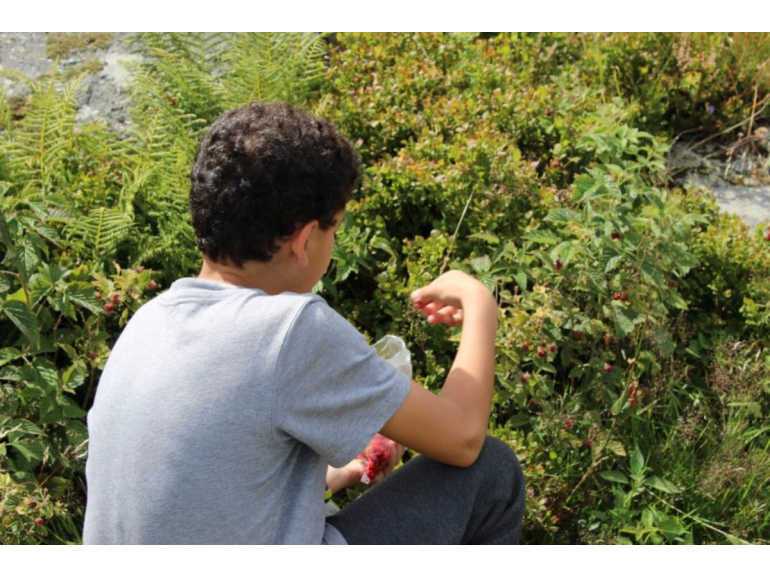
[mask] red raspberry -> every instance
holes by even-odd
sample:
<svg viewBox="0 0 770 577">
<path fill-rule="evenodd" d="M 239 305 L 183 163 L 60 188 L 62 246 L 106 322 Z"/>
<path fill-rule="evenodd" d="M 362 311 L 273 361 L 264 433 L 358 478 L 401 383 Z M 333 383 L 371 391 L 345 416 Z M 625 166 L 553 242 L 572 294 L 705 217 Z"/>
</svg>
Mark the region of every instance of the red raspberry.
<svg viewBox="0 0 770 577">
<path fill-rule="evenodd" d="M 88 358 L 93 361 L 94 360 L 96 359 L 98 355 L 97 354 L 96 352 L 89 352 L 88 354 Z"/>
<path fill-rule="evenodd" d="M 28 501 L 27 505 L 29 509 L 34 509 L 37 507 L 37 503 L 35 499 L 31 498 Z"/>
<path fill-rule="evenodd" d="M 522 345 L 522 346 L 524 349 L 525 350 L 529 350 L 530 348 L 530 342 L 528 341 L 524 341 L 524 342 Z"/>
<path fill-rule="evenodd" d="M 590 439 L 588 439 L 582 444 L 581 449 L 586 450 L 591 448 L 592 446 L 592 440 Z"/>
<path fill-rule="evenodd" d="M 556 270 L 560 270 L 563 266 L 562 261 L 561 263 L 560 259 L 556 259 L 554 263 L 554 267 Z"/>
<path fill-rule="evenodd" d="M 560 165 L 559 161 L 555 159 L 551 162 L 551 166 L 554 168 L 558 168 Z"/>
<path fill-rule="evenodd" d="M 553 115 L 553 110 L 549 107 L 550 108 L 546 108 L 545 113 L 544 111 L 545 116 L 549 117 Z"/>
<path fill-rule="evenodd" d="M 546 351 L 542 348 L 538 348 L 537 353 L 538 357 L 540 357 L 541 358 L 546 356 Z"/>
<path fill-rule="evenodd" d="M 36 525 L 41 526 L 44 524 L 44 520 L 42 518 L 38 518 L 34 521 Z"/>
<path fill-rule="evenodd" d="M 141 273 L 146 269 L 142 266 L 138 266 L 136 270 L 139 273 Z"/>
<path fill-rule="evenodd" d="M 622 235 L 616 230 L 612 230 L 614 231 L 610 235 L 612 239 L 622 239 Z"/>
<path fill-rule="evenodd" d="M 574 426 L 574 422 L 573 419 L 569 418 L 565 421 L 565 428 L 569 430 L 570 428 L 571 430 Z"/>
<path fill-rule="evenodd" d="M 620 296 L 620 300 L 623 302 L 628 302 L 629 300 L 627 293 L 622 293 Z"/>
<path fill-rule="evenodd" d="M 604 366 L 604 372 L 607 373 L 608 373 L 612 372 L 613 368 L 613 367 L 611 364 L 607 363 Z"/>
<path fill-rule="evenodd" d="M 604 341 L 606 344 L 610 344 L 611 340 L 611 336 L 609 335 L 605 335 L 604 340 Z"/>
<path fill-rule="evenodd" d="M 157 289 L 157 285 L 154 281 L 150 281 L 147 286 L 147 287 L 150 291 L 154 291 Z"/>
<path fill-rule="evenodd" d="M 530 378 L 530 374 L 525 372 L 526 373 L 522 373 L 521 379 L 523 383 L 527 383 L 528 382 Z"/>
<path fill-rule="evenodd" d="M 119 302 L 120 298 L 120 293 L 118 292 L 114 292 L 112 296 L 112 302 L 116 304 Z"/>
<path fill-rule="evenodd" d="M 557 347 L 555 344 L 551 344 L 549 348 L 550 352 L 554 353 L 557 351 Z"/>
<path fill-rule="evenodd" d="M 621 300 L 621 296 L 620 293 L 615 292 L 613 295 L 613 300 Z"/>
<path fill-rule="evenodd" d="M 104 309 L 107 313 L 109 313 L 114 310 L 114 306 L 113 304 L 108 302 L 108 303 L 105 304 Z"/>
</svg>

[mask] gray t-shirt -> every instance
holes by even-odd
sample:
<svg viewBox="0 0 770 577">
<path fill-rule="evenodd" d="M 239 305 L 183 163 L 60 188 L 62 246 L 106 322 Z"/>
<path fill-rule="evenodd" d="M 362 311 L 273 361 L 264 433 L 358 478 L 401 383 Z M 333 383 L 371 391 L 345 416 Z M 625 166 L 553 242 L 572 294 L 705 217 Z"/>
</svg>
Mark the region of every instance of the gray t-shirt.
<svg viewBox="0 0 770 577">
<path fill-rule="evenodd" d="M 121 333 L 106 364 L 88 420 L 90 442 L 86 470 L 88 493 L 83 543 L 248 543 L 345 544 L 343 536 L 325 521 L 324 492 L 327 463 L 339 468 L 355 458 L 402 404 L 411 385 L 408 378 L 378 356 L 363 336 L 318 295 L 287 293 L 271 296 L 263 291 L 193 278 L 183 278 L 139 309 Z"/>
</svg>

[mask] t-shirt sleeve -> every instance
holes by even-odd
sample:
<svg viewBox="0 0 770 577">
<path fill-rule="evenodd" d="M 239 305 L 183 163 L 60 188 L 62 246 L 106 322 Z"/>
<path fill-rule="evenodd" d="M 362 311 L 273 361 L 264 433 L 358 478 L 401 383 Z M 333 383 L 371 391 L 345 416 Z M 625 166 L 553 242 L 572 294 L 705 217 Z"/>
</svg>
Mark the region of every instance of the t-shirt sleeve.
<svg viewBox="0 0 770 577">
<path fill-rule="evenodd" d="M 274 383 L 272 412 L 273 434 L 277 442 L 285 442 L 293 438 L 309 446 L 330 465 L 340 467 L 354 459 L 403 403 L 410 389 L 410 379 L 379 356 L 362 335 L 350 323 L 321 300 L 311 300 L 301 308 L 287 333 L 277 362 Z"/>
</svg>

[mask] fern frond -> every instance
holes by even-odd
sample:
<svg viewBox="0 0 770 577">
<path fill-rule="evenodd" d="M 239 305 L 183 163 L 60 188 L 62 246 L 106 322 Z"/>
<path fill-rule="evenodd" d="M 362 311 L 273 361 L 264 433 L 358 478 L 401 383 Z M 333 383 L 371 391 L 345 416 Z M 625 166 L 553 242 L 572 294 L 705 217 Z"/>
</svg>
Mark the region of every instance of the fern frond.
<svg viewBox="0 0 770 577">
<path fill-rule="evenodd" d="M 233 42 L 233 49 L 224 56 L 228 71 L 222 80 L 228 90 L 228 99 L 225 103 L 226 107 L 242 105 L 253 100 L 279 100 L 293 104 L 303 104 L 316 84 L 324 74 L 324 65 L 322 59 L 326 49 L 320 33 L 269 33 L 246 33 L 237 35 Z"/>
<path fill-rule="evenodd" d="M 90 211 L 87 217 L 79 219 L 65 229 L 68 238 L 78 244 L 96 260 L 109 260 L 113 258 L 119 246 L 131 233 L 133 226 L 133 221 L 130 216 L 117 210 L 101 207 Z"/>
<path fill-rule="evenodd" d="M 4 154 L 8 160 L 7 169 L 25 183 L 25 189 L 49 189 L 54 177 L 61 170 L 64 157 L 74 147 L 77 136 L 74 130 L 77 105 L 75 93 L 87 73 L 83 73 L 64 86 L 58 81 L 58 73 L 54 72 L 50 77 L 39 82 L 33 81 L 21 73 L 10 71 L 4 71 L 5 75 L 12 76 L 25 82 L 31 88 L 31 94 L 27 103 L 25 116 L 22 121 L 16 124 L 4 140 L 0 142 L 0 153 Z"/>
</svg>

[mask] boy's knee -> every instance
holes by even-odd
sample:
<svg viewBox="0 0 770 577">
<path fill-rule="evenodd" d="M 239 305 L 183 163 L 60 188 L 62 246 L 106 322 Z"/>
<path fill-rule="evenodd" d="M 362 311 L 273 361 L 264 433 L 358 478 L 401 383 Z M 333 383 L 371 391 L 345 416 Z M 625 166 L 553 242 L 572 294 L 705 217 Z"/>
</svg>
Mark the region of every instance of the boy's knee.
<svg viewBox="0 0 770 577">
<path fill-rule="evenodd" d="M 491 436 L 487 435 L 483 447 L 476 464 L 485 471 L 486 475 L 497 484 L 504 480 L 510 481 L 516 490 L 523 486 L 524 481 L 521 467 L 517 457 L 511 447 L 505 442 Z"/>
</svg>

